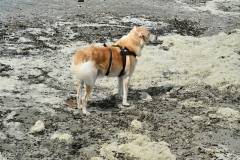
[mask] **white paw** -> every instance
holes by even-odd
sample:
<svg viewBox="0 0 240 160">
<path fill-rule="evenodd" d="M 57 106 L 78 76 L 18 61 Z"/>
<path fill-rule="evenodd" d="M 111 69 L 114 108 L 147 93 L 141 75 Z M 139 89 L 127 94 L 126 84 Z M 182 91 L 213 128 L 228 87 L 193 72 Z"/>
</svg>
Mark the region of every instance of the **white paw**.
<svg viewBox="0 0 240 160">
<path fill-rule="evenodd" d="M 81 109 L 82 107 L 82 105 L 78 105 L 78 109 Z"/>
<path fill-rule="evenodd" d="M 87 115 L 86 116 L 90 115 L 90 112 L 86 111 L 83 111 L 83 114 Z"/>
<path fill-rule="evenodd" d="M 126 102 L 123 102 L 122 105 L 127 106 L 131 105 L 130 104 Z"/>
</svg>

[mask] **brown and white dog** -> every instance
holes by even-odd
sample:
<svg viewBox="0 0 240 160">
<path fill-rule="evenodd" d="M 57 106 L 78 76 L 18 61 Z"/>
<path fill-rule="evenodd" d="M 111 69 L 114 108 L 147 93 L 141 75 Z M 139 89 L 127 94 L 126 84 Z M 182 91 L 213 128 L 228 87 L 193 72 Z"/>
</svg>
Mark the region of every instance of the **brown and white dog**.
<svg viewBox="0 0 240 160">
<path fill-rule="evenodd" d="M 97 47 L 91 46 L 76 52 L 73 58 L 73 61 L 71 67 L 71 71 L 74 75 L 77 80 L 77 100 L 78 108 L 82 108 L 83 114 L 90 115 L 86 108 L 87 104 L 87 99 L 94 85 L 97 78 L 102 77 L 108 73 L 108 76 L 113 77 L 118 77 L 118 94 L 122 99 L 122 105 L 130 105 L 127 101 L 128 87 L 129 83 L 137 62 L 136 56 L 127 55 L 126 58 L 126 64 L 123 76 L 119 76 L 119 74 L 123 68 L 122 55 L 120 54 L 121 50 L 120 48 L 122 47 L 131 52 L 134 52 L 137 57 L 141 55 L 141 51 L 147 41 L 155 41 L 157 37 L 149 33 L 149 32 L 146 28 L 134 27 L 127 35 L 123 37 L 115 43 L 118 45 L 114 45 L 106 47 Z M 82 99 L 82 107 L 80 98 L 84 83 L 86 87 L 86 91 Z M 111 53 L 111 63 L 110 60 L 110 51 Z M 120 45 L 121 47 L 116 47 Z"/>
</svg>

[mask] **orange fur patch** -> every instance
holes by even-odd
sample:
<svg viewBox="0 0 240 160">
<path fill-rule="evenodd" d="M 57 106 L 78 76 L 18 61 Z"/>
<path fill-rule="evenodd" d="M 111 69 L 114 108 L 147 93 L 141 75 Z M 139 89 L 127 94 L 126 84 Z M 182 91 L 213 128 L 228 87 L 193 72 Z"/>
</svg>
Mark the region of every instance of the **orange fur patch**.
<svg viewBox="0 0 240 160">
<path fill-rule="evenodd" d="M 97 47 L 91 46 L 88 48 L 86 48 L 77 52 L 74 56 L 73 61 L 76 66 L 77 64 L 89 61 L 93 61 L 94 62 L 96 67 L 101 73 L 105 74 L 108 68 L 110 60 L 110 49 L 112 52 L 112 64 L 110 68 L 110 72 L 120 72 L 122 69 L 122 57 L 120 53 L 120 49 L 117 47 Z M 133 69 L 135 62 L 135 57 L 131 56 L 130 55 L 130 59 L 131 60 L 127 59 L 126 66 L 125 70 L 129 70 Z"/>
</svg>

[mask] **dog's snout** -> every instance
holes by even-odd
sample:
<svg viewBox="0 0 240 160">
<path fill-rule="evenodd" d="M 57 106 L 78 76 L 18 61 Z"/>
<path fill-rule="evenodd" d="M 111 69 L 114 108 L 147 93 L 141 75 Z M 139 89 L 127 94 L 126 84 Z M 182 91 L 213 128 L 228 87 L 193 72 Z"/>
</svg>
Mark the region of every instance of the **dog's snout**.
<svg viewBox="0 0 240 160">
<path fill-rule="evenodd" d="M 158 36 L 151 34 L 150 36 L 150 40 L 151 42 L 155 42 L 157 40 Z"/>
</svg>

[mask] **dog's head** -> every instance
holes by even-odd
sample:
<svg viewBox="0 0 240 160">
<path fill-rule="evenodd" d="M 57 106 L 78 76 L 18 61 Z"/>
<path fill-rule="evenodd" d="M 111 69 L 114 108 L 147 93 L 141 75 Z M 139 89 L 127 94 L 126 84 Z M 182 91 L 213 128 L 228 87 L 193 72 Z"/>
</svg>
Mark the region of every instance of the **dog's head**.
<svg viewBox="0 0 240 160">
<path fill-rule="evenodd" d="M 131 32 L 135 34 L 139 37 L 139 38 L 144 44 L 149 41 L 153 42 L 157 40 L 157 36 L 154 35 L 149 32 L 146 28 L 140 27 L 135 27 L 131 30 L 130 34 Z"/>
<path fill-rule="evenodd" d="M 117 40 L 117 44 L 121 45 L 122 47 L 126 48 L 131 51 L 135 53 L 138 57 L 139 56 L 141 55 L 141 51 L 144 46 L 146 42 L 150 41 L 153 42 L 157 40 L 157 36 L 154 35 L 149 32 L 146 28 L 140 27 L 134 27 L 130 32 L 130 33 L 125 36 L 123 36 L 118 42 Z"/>
</svg>

